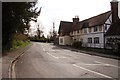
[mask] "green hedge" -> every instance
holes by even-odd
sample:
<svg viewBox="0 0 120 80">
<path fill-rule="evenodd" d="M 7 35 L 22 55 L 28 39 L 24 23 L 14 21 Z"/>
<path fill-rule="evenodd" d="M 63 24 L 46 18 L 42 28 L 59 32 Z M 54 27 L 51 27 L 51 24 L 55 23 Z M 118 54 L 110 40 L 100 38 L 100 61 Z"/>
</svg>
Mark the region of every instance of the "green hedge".
<svg viewBox="0 0 120 80">
<path fill-rule="evenodd" d="M 82 46 L 82 42 L 78 41 L 74 42 L 73 41 L 72 47 L 77 48 L 81 48 Z"/>
<path fill-rule="evenodd" d="M 118 51 L 120 54 L 120 41 L 117 43 L 118 47 Z"/>
</svg>

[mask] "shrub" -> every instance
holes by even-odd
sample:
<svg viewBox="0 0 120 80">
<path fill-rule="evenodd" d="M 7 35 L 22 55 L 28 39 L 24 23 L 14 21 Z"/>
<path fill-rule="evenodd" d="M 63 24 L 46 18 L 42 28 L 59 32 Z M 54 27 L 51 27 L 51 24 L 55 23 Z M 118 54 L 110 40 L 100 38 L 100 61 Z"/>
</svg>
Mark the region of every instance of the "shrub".
<svg viewBox="0 0 120 80">
<path fill-rule="evenodd" d="M 28 38 L 26 35 L 22 34 L 20 34 L 16 33 L 13 37 L 11 42 L 12 46 L 11 46 L 10 50 L 12 50 L 25 46 L 30 43 L 30 39 L 29 41 Z"/>
<path fill-rule="evenodd" d="M 117 43 L 118 47 L 118 51 L 120 54 L 120 41 Z"/>
<path fill-rule="evenodd" d="M 72 47 L 77 48 L 81 48 L 82 46 L 82 42 L 80 41 L 75 41 L 77 42 L 73 42 Z"/>
</svg>

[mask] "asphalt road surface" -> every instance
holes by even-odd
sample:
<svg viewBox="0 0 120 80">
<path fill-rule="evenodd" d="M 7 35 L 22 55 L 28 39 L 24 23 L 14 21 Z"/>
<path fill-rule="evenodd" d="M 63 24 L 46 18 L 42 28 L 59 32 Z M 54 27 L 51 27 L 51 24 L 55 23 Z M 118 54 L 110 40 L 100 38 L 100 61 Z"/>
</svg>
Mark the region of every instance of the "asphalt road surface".
<svg viewBox="0 0 120 80">
<path fill-rule="evenodd" d="M 107 58 L 96 56 L 86 54 L 69 50 L 58 47 L 52 44 L 47 43 L 43 43 L 33 42 L 33 44 L 25 53 L 16 63 L 15 66 L 15 70 L 16 78 L 105 78 L 112 79 L 117 78 L 119 77 L 118 70 L 120 67 L 118 67 L 118 60 Z"/>
</svg>

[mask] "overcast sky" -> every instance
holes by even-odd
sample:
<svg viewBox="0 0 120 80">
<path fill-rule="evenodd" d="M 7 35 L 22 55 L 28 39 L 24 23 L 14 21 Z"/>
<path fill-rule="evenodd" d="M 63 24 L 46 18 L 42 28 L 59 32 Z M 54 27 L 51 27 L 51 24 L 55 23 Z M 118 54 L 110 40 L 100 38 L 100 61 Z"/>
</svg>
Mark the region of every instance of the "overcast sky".
<svg viewBox="0 0 120 80">
<path fill-rule="evenodd" d="M 59 28 L 60 21 L 72 21 L 72 17 L 73 18 L 77 15 L 79 16 L 80 20 L 80 21 L 86 19 L 100 14 L 108 11 L 111 9 L 110 2 L 112 0 L 38 0 L 38 4 L 37 5 L 38 7 L 42 7 L 41 13 L 39 17 L 38 18 L 38 23 L 36 24 L 42 24 L 43 27 L 44 25 L 44 31 L 46 36 L 51 29 L 52 31 L 53 22 L 55 22 L 55 29 L 58 30 Z M 32 27 L 34 27 L 37 25 L 32 24 Z"/>
</svg>

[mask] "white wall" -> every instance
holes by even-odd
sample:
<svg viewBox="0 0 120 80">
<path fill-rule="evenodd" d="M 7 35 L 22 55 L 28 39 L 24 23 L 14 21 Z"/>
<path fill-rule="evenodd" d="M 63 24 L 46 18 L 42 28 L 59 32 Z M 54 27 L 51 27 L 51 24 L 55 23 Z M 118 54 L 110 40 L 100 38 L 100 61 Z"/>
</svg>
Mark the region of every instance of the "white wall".
<svg viewBox="0 0 120 80">
<path fill-rule="evenodd" d="M 64 45 L 64 37 L 59 37 L 59 45 Z M 63 42 L 61 42 L 61 40 L 62 38 Z"/>
<path fill-rule="evenodd" d="M 72 38 L 69 36 L 62 36 L 64 37 L 59 37 L 59 45 L 71 45 L 72 41 Z M 60 40 L 61 38 L 63 41 L 62 43 Z"/>
<path fill-rule="evenodd" d="M 98 33 L 95 34 L 87 34 L 83 36 L 83 46 L 86 47 L 90 47 L 103 48 L 104 46 L 103 42 L 104 44 L 104 34 L 102 33 L 96 34 Z M 94 44 L 94 39 L 95 37 L 99 37 L 99 44 Z M 92 38 L 92 44 L 89 44 L 88 42 L 88 38 Z"/>
<path fill-rule="evenodd" d="M 108 19 L 107 19 L 105 23 L 107 24 L 111 24 L 112 20 L 112 15 L 110 15 Z"/>
</svg>

